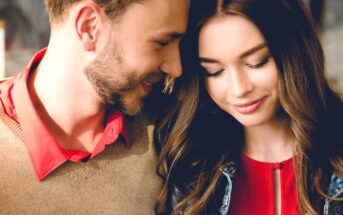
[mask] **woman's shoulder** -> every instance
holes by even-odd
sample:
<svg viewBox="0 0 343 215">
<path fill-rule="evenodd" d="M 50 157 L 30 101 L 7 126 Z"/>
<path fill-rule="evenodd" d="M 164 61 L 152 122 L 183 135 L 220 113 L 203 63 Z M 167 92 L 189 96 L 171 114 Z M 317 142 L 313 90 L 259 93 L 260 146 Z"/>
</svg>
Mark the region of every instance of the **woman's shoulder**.
<svg viewBox="0 0 343 215">
<path fill-rule="evenodd" d="M 330 186 L 328 191 L 328 195 L 333 198 L 343 198 L 343 177 L 333 174 L 331 178 L 331 181 Z M 333 215 L 338 215 L 342 213 L 343 209 L 343 201 L 338 201 L 334 199 L 327 198 L 325 201 L 324 210 L 324 214 Z"/>
</svg>

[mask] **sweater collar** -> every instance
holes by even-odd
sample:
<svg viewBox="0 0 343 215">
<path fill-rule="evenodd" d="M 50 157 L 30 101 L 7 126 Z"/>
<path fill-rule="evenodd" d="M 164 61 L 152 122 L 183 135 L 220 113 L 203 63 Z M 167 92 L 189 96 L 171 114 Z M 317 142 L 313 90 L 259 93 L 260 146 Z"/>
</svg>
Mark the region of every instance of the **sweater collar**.
<svg viewBox="0 0 343 215">
<path fill-rule="evenodd" d="M 89 152 L 77 150 L 66 150 L 57 142 L 45 126 L 33 104 L 28 90 L 27 83 L 29 76 L 36 68 L 46 53 L 46 48 L 37 53 L 20 74 L 16 78 L 14 82 L 7 87 L 7 92 L 2 100 L 7 100 L 3 102 L 7 114 L 13 119 L 19 123 L 23 133 L 24 140 L 32 162 L 36 175 L 40 181 L 47 177 L 52 172 L 66 161 L 79 162 L 83 160 L 92 158 L 104 150 L 106 145 L 114 143 L 121 136 L 125 139 L 124 143 L 128 148 L 128 136 L 125 127 L 123 114 L 121 112 L 114 110 L 108 115 L 104 131 L 100 141 L 96 146 L 93 152 Z"/>
</svg>

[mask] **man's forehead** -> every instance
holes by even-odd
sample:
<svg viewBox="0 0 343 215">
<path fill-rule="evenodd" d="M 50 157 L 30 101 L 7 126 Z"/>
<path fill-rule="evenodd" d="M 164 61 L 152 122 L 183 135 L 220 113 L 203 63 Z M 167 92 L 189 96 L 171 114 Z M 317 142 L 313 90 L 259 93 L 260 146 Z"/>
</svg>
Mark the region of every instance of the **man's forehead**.
<svg viewBox="0 0 343 215">
<path fill-rule="evenodd" d="M 148 0 L 143 2 L 140 4 L 135 4 L 130 8 L 126 11 L 122 20 L 124 22 L 120 23 L 124 25 L 128 24 L 129 20 L 133 20 L 134 24 L 131 21 L 131 25 L 132 24 L 138 28 L 145 29 L 147 34 L 149 32 L 157 36 L 173 38 L 177 39 L 181 37 L 185 32 L 188 19 L 189 0 Z"/>
</svg>

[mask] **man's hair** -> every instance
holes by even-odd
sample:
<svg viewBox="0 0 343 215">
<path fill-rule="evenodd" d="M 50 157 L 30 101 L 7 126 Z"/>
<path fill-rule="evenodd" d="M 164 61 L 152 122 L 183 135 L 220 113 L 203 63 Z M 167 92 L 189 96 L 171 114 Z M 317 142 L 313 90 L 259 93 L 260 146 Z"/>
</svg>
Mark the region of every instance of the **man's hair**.
<svg viewBox="0 0 343 215">
<path fill-rule="evenodd" d="M 143 0 L 90 0 L 93 2 L 103 9 L 106 14 L 112 19 L 117 17 L 121 15 L 130 4 L 141 1 Z M 58 20 L 63 20 L 63 17 L 70 6 L 75 3 L 80 1 L 82 0 L 44 0 L 49 17 L 51 22 Z"/>
</svg>

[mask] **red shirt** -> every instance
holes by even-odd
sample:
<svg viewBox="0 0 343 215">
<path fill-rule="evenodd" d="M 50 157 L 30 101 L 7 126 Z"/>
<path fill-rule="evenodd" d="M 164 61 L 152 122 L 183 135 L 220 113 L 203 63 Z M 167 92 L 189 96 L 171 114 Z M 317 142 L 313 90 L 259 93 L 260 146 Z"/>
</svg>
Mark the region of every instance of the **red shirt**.
<svg viewBox="0 0 343 215">
<path fill-rule="evenodd" d="M 254 160 L 244 155 L 242 155 L 241 163 L 233 180 L 233 185 L 232 196 L 229 209 L 229 215 L 274 215 L 275 213 L 274 173 L 274 169 L 280 169 L 281 202 L 281 215 L 297 215 L 301 214 L 297 210 L 297 196 L 295 182 L 295 175 L 293 163 L 293 159 L 292 158 L 279 163 L 267 163 Z"/>
<path fill-rule="evenodd" d="M 34 72 L 41 60 L 45 56 L 46 48 L 37 53 L 20 74 L 15 78 L 13 82 L 4 82 L 0 84 L 0 98 L 6 112 L 12 119 L 19 123 L 23 133 L 24 141 L 32 162 L 36 174 L 40 182 L 54 170 L 67 161 L 79 162 L 87 158 L 92 158 L 104 150 L 106 145 L 114 143 L 121 134 L 124 137 L 127 148 L 128 146 L 128 137 L 125 128 L 124 119 L 122 113 L 118 111 L 112 111 L 108 116 L 103 134 L 99 142 L 95 147 L 93 152 L 89 152 L 77 150 L 67 150 L 61 147 L 51 134 L 43 123 L 36 110 L 29 94 L 27 83 L 28 78 L 32 72 Z"/>
</svg>

